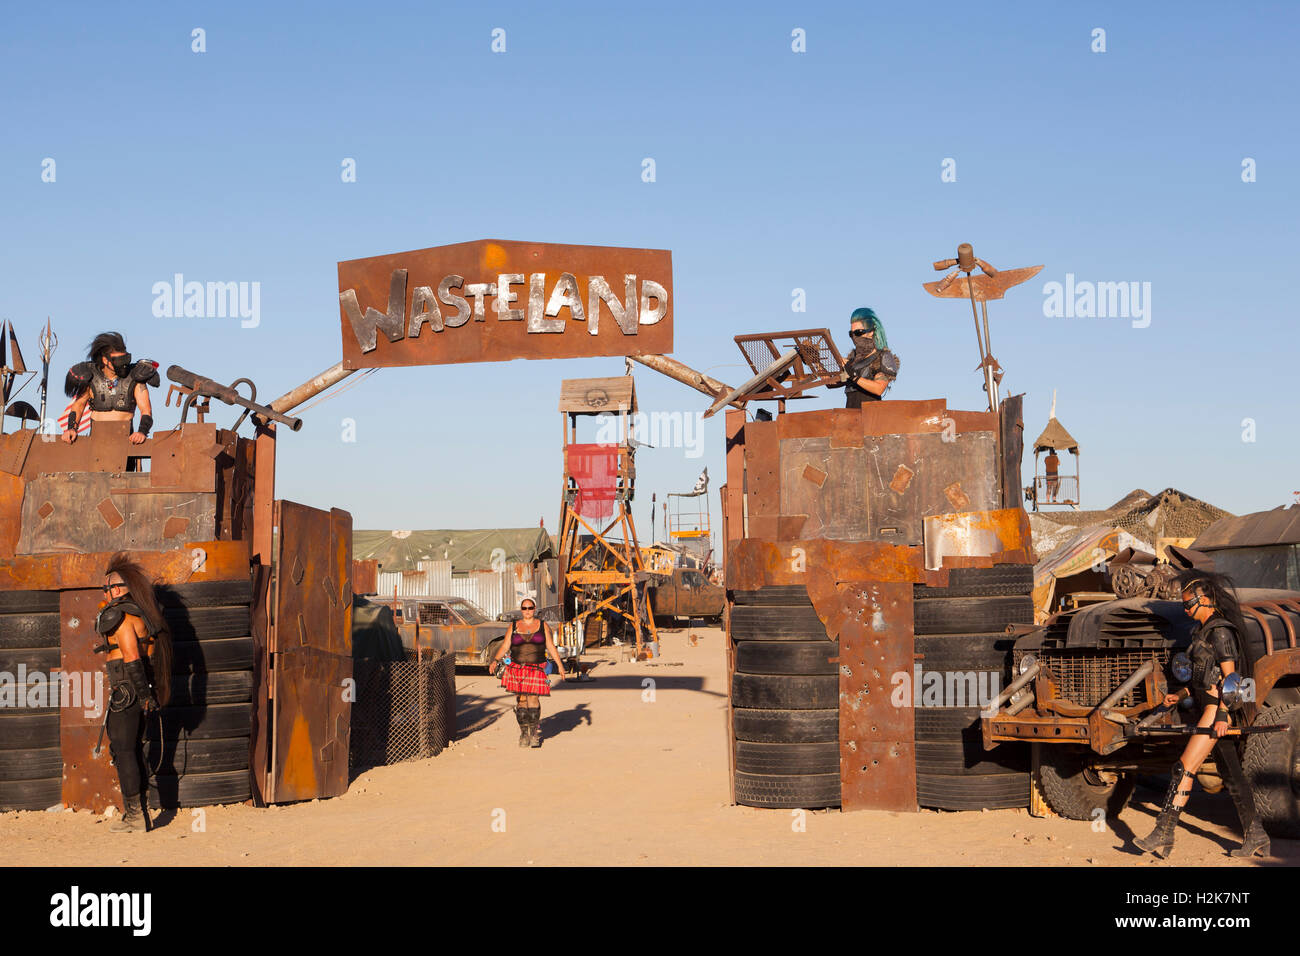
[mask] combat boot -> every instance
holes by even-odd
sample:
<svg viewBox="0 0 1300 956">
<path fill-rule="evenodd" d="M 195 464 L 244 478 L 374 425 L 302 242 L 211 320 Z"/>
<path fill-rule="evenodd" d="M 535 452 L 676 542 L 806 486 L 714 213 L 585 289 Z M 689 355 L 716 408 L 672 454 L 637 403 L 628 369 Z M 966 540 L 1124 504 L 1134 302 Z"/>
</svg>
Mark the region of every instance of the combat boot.
<svg viewBox="0 0 1300 956">
<path fill-rule="evenodd" d="M 1249 858 L 1262 851 L 1263 856 L 1271 855 L 1271 844 L 1255 807 L 1253 789 L 1242 768 L 1235 742 L 1230 740 L 1220 740 L 1217 746 L 1217 757 L 1227 771 L 1223 776 L 1225 784 L 1233 801 L 1243 832 L 1243 842 L 1241 847 L 1229 851 L 1230 856 L 1238 858 Z"/>
<path fill-rule="evenodd" d="M 1147 837 L 1134 839 L 1135 845 L 1144 851 L 1153 853 L 1161 859 L 1168 858 L 1172 852 L 1176 830 L 1183 807 L 1175 806 L 1173 801 L 1177 795 L 1190 796 L 1192 790 L 1180 791 L 1180 786 L 1184 778 L 1191 778 L 1179 761 L 1174 766 L 1169 787 L 1164 804 L 1157 818 L 1156 826 Z"/>
<path fill-rule="evenodd" d="M 113 832 L 143 832 L 148 830 L 148 824 L 147 815 L 142 811 L 138 797 L 124 797 L 125 810 L 120 818 L 110 823 L 109 830 Z"/>
<path fill-rule="evenodd" d="M 518 746 L 525 749 L 531 745 L 531 729 L 530 724 L 531 714 L 530 709 L 520 706 L 516 706 L 515 712 L 520 731 Z"/>
<path fill-rule="evenodd" d="M 541 745 L 540 722 L 541 718 L 541 708 L 538 706 L 531 709 L 531 721 L 530 726 L 531 730 L 530 741 L 531 747 L 538 749 Z"/>
</svg>

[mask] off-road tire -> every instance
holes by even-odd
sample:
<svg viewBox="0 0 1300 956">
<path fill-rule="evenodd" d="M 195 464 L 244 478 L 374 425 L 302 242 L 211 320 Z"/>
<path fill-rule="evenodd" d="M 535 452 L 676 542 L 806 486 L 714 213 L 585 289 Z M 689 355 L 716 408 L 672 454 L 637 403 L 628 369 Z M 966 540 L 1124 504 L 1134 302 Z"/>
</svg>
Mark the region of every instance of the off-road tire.
<svg viewBox="0 0 1300 956">
<path fill-rule="evenodd" d="M 1259 725 L 1286 724 L 1290 730 L 1282 732 L 1254 734 L 1247 737 L 1243 757 L 1243 769 L 1252 784 L 1257 811 L 1270 836 L 1288 839 L 1300 839 L 1300 704 L 1289 704 L 1285 706 L 1264 708 L 1256 721 Z"/>
<path fill-rule="evenodd" d="M 734 775 L 736 800 L 738 804 L 755 807 L 782 809 L 802 808 L 810 809 L 840 806 L 840 776 L 838 772 L 812 775 L 778 775 L 754 774 L 738 771 Z"/>
<path fill-rule="evenodd" d="M 839 692 L 838 676 L 755 675 L 734 673 L 732 683 L 732 703 L 734 707 L 775 710 L 825 710 L 838 708 Z"/>
<path fill-rule="evenodd" d="M 63 771 L 61 750 L 59 746 L 52 747 L 6 750 L 0 750 L 0 781 L 7 781 L 45 779 L 53 777 L 61 777 Z"/>
<path fill-rule="evenodd" d="M 738 605 L 733 608 L 730 630 L 732 640 L 781 641 L 804 641 L 827 640 L 828 636 L 824 626 L 811 605 L 799 606 L 770 606 Z"/>
<path fill-rule="evenodd" d="M 839 742 L 810 743 L 761 743 L 737 740 L 735 752 L 735 766 L 737 771 L 761 775 L 790 775 L 839 774 Z"/>
<path fill-rule="evenodd" d="M 251 797 L 249 770 L 193 774 L 181 776 L 162 776 L 151 779 L 149 793 L 150 807 L 155 810 L 162 808 L 191 807 L 244 802 Z"/>
<path fill-rule="evenodd" d="M 41 614 L 0 614 L 0 649 L 21 648 L 56 648 L 60 646 L 60 617 L 58 613 L 45 613 Z"/>
<path fill-rule="evenodd" d="M 1101 807 L 1107 818 L 1117 816 L 1132 795 L 1136 782 L 1132 774 L 1123 774 L 1114 784 L 1102 785 L 1090 783 L 1084 775 L 1083 750 L 1067 745 L 1040 745 L 1039 772 L 1039 785 L 1044 798 L 1053 811 L 1066 819 L 1090 821 L 1096 819 L 1095 810 Z"/>
<path fill-rule="evenodd" d="M 41 779 L 5 781 L 0 779 L 0 810 L 45 810 L 62 802 L 62 776 L 60 776 Z"/>
<path fill-rule="evenodd" d="M 173 674 L 171 682 L 169 707 L 199 706 L 247 702 L 251 700 L 253 687 L 253 676 L 250 670 L 209 673 L 202 672 Z"/>
<path fill-rule="evenodd" d="M 30 711 L 7 714 L 0 714 L 0 750 L 13 750 L 42 749 L 60 746 L 60 718 L 57 708 L 43 708 L 39 711 Z"/>
<path fill-rule="evenodd" d="M 915 757 L 917 772 L 946 775 L 967 776 L 1027 774 L 1030 768 L 1030 758 L 1027 747 L 1001 745 L 988 752 L 973 752 L 962 740 L 936 741 L 917 740 L 915 744 Z"/>
<path fill-rule="evenodd" d="M 733 730 L 737 740 L 761 743 L 821 743 L 838 741 L 839 713 L 837 709 L 806 710 L 774 709 L 748 709 L 736 708 L 732 715 Z"/>
<path fill-rule="evenodd" d="M 240 737 L 209 739 L 194 739 L 186 736 L 168 738 L 161 746 L 157 740 L 148 741 L 145 748 L 145 759 L 151 773 L 161 776 L 189 776 L 212 773 L 246 771 L 249 766 L 250 737 Z"/>
<path fill-rule="evenodd" d="M 1010 773 L 960 776 L 917 772 L 917 797 L 919 806 L 933 809 L 964 810 L 997 809 L 1027 807 L 1029 802 L 1029 774 Z"/>
<path fill-rule="evenodd" d="M 792 585 L 784 586 L 776 585 L 754 590 L 732 590 L 733 604 L 755 606 L 782 606 L 811 605 L 811 600 L 808 595 L 806 587 L 802 585 Z"/>
<path fill-rule="evenodd" d="M 735 658 L 735 671 L 752 674 L 789 675 L 832 675 L 838 673 L 838 664 L 830 661 L 839 655 L 839 642 L 825 641 L 791 642 L 740 641 L 736 643 Z"/>
<path fill-rule="evenodd" d="M 1032 623 L 1034 619 L 1033 601 L 1029 596 L 1001 596 L 997 597 L 953 597 L 932 599 L 913 603 L 914 631 L 915 635 L 984 633 L 1004 630 L 1008 624 Z"/>
<path fill-rule="evenodd" d="M 1031 594 L 1033 587 L 1033 566 L 1025 564 L 1004 564 L 986 568 L 953 569 L 948 572 L 948 587 L 942 588 L 914 585 L 913 592 L 914 601 L 961 597 L 984 597 L 1022 595 Z"/>
<path fill-rule="evenodd" d="M 0 591 L 0 614 L 25 614 L 58 613 L 60 608 L 59 591 Z"/>
<path fill-rule="evenodd" d="M 250 636 L 196 641 L 176 641 L 173 645 L 173 671 L 182 674 L 203 672 L 252 670 L 256 645 Z"/>
<path fill-rule="evenodd" d="M 924 671 L 993 671 L 1005 675 L 1009 669 L 1016 638 L 1001 631 L 979 634 L 925 635 L 914 637 L 914 652 L 924 656 L 920 662 Z"/>
</svg>

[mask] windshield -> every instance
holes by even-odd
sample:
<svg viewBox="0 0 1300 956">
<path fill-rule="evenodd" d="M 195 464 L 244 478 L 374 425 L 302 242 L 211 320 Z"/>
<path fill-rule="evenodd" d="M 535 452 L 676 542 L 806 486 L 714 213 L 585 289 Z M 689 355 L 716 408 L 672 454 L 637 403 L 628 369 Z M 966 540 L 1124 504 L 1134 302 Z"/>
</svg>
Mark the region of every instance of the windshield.
<svg viewBox="0 0 1300 956">
<path fill-rule="evenodd" d="M 1300 590 L 1300 545 L 1282 545 L 1224 549 L 1206 552 L 1213 557 L 1215 569 L 1228 575 L 1236 586 L 1254 588 L 1272 588 L 1288 590 Z"/>
<path fill-rule="evenodd" d="M 457 598 L 445 602 L 466 624 L 473 625 L 487 623 L 488 618 L 477 606 L 466 600 Z"/>
</svg>

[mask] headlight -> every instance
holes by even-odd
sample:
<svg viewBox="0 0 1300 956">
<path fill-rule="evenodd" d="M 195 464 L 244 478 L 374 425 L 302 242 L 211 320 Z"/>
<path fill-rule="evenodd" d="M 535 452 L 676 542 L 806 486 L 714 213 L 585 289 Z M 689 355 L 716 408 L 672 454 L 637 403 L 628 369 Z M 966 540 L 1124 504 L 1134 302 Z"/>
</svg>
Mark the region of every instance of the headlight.
<svg viewBox="0 0 1300 956">
<path fill-rule="evenodd" d="M 1025 654 L 1021 659 L 1019 663 L 1019 673 L 1022 675 L 1030 670 L 1037 662 L 1036 657 L 1032 654 Z"/>
<path fill-rule="evenodd" d="M 1172 674 L 1177 681 L 1184 684 L 1191 680 L 1192 674 L 1192 668 L 1190 660 L 1186 653 L 1180 651 L 1172 659 L 1170 663 L 1170 669 Z"/>
<path fill-rule="evenodd" d="M 1222 685 L 1222 700 L 1230 707 L 1235 707 L 1244 701 L 1243 688 L 1243 679 L 1240 673 L 1234 671 L 1226 676 Z"/>
</svg>

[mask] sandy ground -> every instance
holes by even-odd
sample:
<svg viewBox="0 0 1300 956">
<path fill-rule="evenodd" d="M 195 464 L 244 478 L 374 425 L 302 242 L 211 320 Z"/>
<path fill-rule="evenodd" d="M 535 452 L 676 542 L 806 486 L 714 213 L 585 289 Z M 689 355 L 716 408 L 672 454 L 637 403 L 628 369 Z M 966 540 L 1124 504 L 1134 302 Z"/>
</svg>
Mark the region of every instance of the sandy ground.
<svg viewBox="0 0 1300 956">
<path fill-rule="evenodd" d="M 1226 794 L 1208 796 L 1197 789 L 1170 864 L 1126 850 L 1134 831 L 1145 833 L 1152 826 L 1157 793 L 1139 789 L 1133 803 L 1101 833 L 1086 823 L 1030 817 L 1025 810 L 970 812 L 808 812 L 799 831 L 798 812 L 728 806 L 724 635 L 715 628 L 662 633 L 663 656 L 649 663 L 619 663 L 606 653 L 592 683 L 563 683 L 543 705 L 543 747 L 519 750 L 511 697 L 480 669 L 457 674 L 460 739 L 435 758 L 367 771 L 340 798 L 262 809 L 239 805 L 178 812 L 148 834 L 110 834 L 105 819 L 85 811 L 0 813 L 0 857 L 8 865 L 581 865 L 585 864 L 724 865 L 966 865 L 1251 866 L 1224 855 L 1236 843 L 1234 811 Z M 1300 864 L 1300 842 L 1276 841 L 1267 865 Z M 653 701 L 642 682 L 653 679 Z"/>
</svg>

